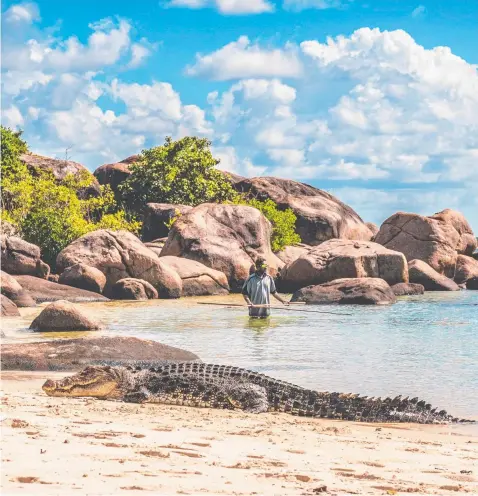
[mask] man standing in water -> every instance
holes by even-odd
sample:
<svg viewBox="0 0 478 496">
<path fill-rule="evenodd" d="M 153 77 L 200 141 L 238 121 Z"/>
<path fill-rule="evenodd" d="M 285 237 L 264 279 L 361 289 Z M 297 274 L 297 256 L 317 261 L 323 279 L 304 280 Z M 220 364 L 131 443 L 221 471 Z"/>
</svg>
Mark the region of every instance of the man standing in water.
<svg viewBox="0 0 478 496">
<path fill-rule="evenodd" d="M 242 293 L 245 300 L 249 307 L 249 316 L 257 318 L 267 318 L 270 314 L 270 293 L 279 301 L 285 305 L 289 305 L 289 302 L 285 301 L 277 292 L 273 278 L 267 272 L 267 263 L 265 259 L 259 258 L 255 264 L 255 272 L 249 276 L 243 286 Z"/>
</svg>

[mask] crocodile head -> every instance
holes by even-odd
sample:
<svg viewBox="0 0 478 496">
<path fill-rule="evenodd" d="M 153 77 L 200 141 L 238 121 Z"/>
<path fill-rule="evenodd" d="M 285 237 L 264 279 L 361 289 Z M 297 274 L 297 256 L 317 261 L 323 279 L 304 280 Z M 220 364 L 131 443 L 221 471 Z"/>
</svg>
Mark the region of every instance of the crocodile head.
<svg viewBox="0 0 478 496">
<path fill-rule="evenodd" d="M 88 396 L 95 397 L 113 397 L 118 395 L 121 382 L 121 378 L 116 370 L 109 366 L 88 366 L 82 371 L 76 374 L 57 381 L 51 380 L 47 380 L 42 387 L 46 394 L 50 396 L 75 397 L 84 397 Z"/>
</svg>

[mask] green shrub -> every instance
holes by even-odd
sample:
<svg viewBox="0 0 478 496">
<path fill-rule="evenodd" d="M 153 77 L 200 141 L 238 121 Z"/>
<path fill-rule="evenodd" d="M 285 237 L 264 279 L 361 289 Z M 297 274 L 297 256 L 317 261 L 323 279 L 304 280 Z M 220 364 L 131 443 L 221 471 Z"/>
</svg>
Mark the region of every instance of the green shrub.
<svg viewBox="0 0 478 496">
<path fill-rule="evenodd" d="M 215 168 L 219 161 L 213 157 L 209 148 L 211 144 L 207 139 L 192 137 L 185 137 L 176 141 L 167 136 L 164 145 L 142 151 L 139 160 L 130 166 L 131 175 L 118 187 L 126 204 L 136 212 L 142 213 L 147 202 L 178 204 L 193 206 L 208 202 L 221 202 L 234 199 L 236 194 L 231 185 L 222 172 Z"/>
<path fill-rule="evenodd" d="M 301 238 L 295 231 L 295 224 L 297 217 L 290 208 L 283 211 L 279 210 L 275 202 L 269 199 L 263 201 L 256 199 L 248 199 L 243 197 L 235 200 L 233 203 L 251 206 L 257 209 L 271 222 L 273 229 L 271 237 L 271 246 L 273 251 L 276 252 L 289 245 L 293 245 L 301 242 Z"/>
</svg>

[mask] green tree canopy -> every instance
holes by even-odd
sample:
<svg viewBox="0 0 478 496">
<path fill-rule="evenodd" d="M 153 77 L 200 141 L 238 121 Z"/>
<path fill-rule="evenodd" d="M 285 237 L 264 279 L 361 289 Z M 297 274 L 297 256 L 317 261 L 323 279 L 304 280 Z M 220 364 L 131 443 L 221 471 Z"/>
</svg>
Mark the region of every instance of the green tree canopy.
<svg viewBox="0 0 478 496">
<path fill-rule="evenodd" d="M 120 185 L 120 190 L 127 205 L 137 212 L 142 212 L 146 203 L 151 202 L 189 205 L 193 206 L 208 202 L 221 202 L 235 198 L 236 194 L 228 180 L 215 166 L 220 162 L 212 156 L 210 149 L 211 142 L 204 138 L 192 137 L 185 137 L 176 141 L 167 136 L 164 145 L 141 151 L 139 160 L 130 166 L 131 175 Z"/>
<path fill-rule="evenodd" d="M 20 155 L 27 152 L 28 148 L 26 142 L 21 139 L 22 131 L 15 131 L 0 125 L 1 135 L 1 173 L 2 177 L 17 173 L 25 165 L 19 160 Z"/>
</svg>

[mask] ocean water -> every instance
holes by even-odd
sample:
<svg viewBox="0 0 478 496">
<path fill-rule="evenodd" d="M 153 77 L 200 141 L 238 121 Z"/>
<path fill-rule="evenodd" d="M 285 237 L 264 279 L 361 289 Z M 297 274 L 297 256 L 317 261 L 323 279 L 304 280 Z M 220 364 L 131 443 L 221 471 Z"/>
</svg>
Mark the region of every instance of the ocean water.
<svg viewBox="0 0 478 496">
<path fill-rule="evenodd" d="M 106 329 L 101 334 L 129 335 L 155 340 L 192 351 L 205 361 L 246 367 L 302 386 L 321 390 L 359 393 L 370 396 L 402 395 L 424 399 L 454 415 L 478 419 L 478 291 L 429 292 L 423 296 L 403 297 L 393 306 L 303 306 L 290 309 L 274 309 L 268 321 L 249 320 L 245 308 L 215 306 L 201 303 L 216 301 L 227 303 L 243 303 L 240 295 L 219 297 L 141 302 L 116 302 L 84 305 L 90 315 L 100 320 Z M 34 333 L 26 329 L 40 309 L 22 309 L 22 318 L 3 319 L 2 326 L 7 336 L 4 342 L 22 342 L 86 335 L 90 333 Z"/>
</svg>

